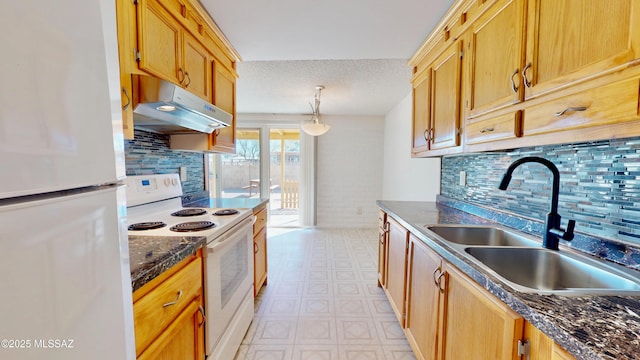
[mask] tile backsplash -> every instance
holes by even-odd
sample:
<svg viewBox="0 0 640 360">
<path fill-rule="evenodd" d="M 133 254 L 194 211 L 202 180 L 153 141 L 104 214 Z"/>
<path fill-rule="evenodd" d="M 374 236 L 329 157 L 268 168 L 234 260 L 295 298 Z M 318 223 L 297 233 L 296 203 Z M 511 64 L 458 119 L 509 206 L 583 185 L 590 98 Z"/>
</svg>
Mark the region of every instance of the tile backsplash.
<svg viewBox="0 0 640 360">
<path fill-rule="evenodd" d="M 517 149 L 501 152 L 492 152 L 442 157 L 441 194 L 452 199 L 462 200 L 473 204 L 508 212 L 526 218 L 543 221 L 549 209 L 551 189 L 551 171 L 539 164 L 527 163 L 520 166 L 514 171 L 512 180 L 506 192 L 498 190 L 498 185 L 507 167 L 516 159 L 526 156 L 540 156 L 553 162 L 560 171 L 560 185 L 559 210 L 565 227 L 567 218 L 576 220 L 576 232 L 640 247 L 640 137 L 593 142 L 545 146 Z M 460 171 L 466 171 L 466 186 L 460 185 Z"/>
<path fill-rule="evenodd" d="M 171 173 L 179 173 L 180 166 L 187 166 L 187 181 L 182 183 L 183 191 L 184 195 L 197 194 L 201 194 L 204 190 L 204 154 L 201 152 L 181 151 L 171 150 L 169 144 L 169 135 L 160 134 L 136 129 L 134 140 L 125 140 L 125 151 L 126 175 L 164 174 Z"/>
</svg>

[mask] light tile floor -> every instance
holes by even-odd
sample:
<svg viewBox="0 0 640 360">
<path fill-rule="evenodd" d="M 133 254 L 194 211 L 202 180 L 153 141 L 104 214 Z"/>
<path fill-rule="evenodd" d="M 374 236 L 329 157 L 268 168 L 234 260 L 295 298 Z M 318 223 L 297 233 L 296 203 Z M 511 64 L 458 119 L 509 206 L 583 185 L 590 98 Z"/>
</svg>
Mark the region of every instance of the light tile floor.
<svg viewBox="0 0 640 360">
<path fill-rule="evenodd" d="M 293 229 L 269 228 L 268 249 L 268 285 L 262 289 L 255 301 L 256 311 L 254 319 L 237 354 L 235 359 L 268 360 L 394 360 L 415 359 L 402 330 L 381 288 L 377 287 L 377 229 Z"/>
</svg>

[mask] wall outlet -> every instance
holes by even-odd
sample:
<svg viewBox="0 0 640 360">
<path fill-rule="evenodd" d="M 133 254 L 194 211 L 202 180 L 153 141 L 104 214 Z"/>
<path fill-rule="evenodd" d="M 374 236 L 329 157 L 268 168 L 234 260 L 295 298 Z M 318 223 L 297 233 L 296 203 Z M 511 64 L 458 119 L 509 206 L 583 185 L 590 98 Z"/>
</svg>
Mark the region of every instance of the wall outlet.
<svg viewBox="0 0 640 360">
<path fill-rule="evenodd" d="M 182 165 L 179 169 L 180 175 L 180 179 L 182 182 L 186 182 L 187 180 L 187 167 L 183 166 Z"/>
<path fill-rule="evenodd" d="M 462 186 L 466 186 L 466 171 L 460 171 L 459 176 L 459 185 Z"/>
</svg>

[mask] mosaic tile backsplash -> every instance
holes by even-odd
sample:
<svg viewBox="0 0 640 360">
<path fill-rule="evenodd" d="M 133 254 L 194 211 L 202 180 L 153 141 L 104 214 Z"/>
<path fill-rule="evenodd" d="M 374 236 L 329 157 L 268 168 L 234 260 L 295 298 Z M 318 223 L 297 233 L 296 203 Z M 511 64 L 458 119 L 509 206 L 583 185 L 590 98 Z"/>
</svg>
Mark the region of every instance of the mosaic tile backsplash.
<svg viewBox="0 0 640 360">
<path fill-rule="evenodd" d="M 179 166 L 187 166 L 187 181 L 182 183 L 183 191 L 184 195 L 195 194 L 201 194 L 204 190 L 204 154 L 201 152 L 181 151 L 171 150 L 169 144 L 169 135 L 159 134 L 135 129 L 134 140 L 125 140 L 125 151 L 126 175 L 164 174 L 171 173 L 179 173 Z"/>
<path fill-rule="evenodd" d="M 498 185 L 507 167 L 516 159 L 526 156 L 540 156 L 553 162 L 560 172 L 559 212 L 563 219 L 563 228 L 569 218 L 577 221 L 575 232 L 640 247 L 640 138 L 630 138 L 584 143 L 556 145 L 517 149 L 503 152 L 493 152 L 442 157 L 441 194 L 447 197 L 486 207 L 508 212 L 525 218 L 544 221 L 550 205 L 551 183 L 551 172 L 541 164 L 527 163 L 516 168 L 507 191 L 498 191 Z M 460 170 L 466 172 L 466 186 L 459 185 Z"/>
</svg>

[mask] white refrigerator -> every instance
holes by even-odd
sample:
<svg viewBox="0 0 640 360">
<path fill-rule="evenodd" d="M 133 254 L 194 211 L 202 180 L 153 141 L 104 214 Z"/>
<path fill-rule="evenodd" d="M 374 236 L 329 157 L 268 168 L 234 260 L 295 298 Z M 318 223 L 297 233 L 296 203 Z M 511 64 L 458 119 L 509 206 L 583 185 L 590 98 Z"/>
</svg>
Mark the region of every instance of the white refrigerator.
<svg viewBox="0 0 640 360">
<path fill-rule="evenodd" d="M 0 14 L 0 48 L 3 54 L 0 63 L 0 359 L 84 360 L 89 359 L 135 359 L 131 285 L 126 225 L 126 209 L 124 188 L 119 182 L 125 175 L 115 9 L 115 0 L 82 1 L 60 0 L 53 1 L 21 0 L 4 2 Z"/>
</svg>

